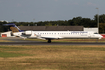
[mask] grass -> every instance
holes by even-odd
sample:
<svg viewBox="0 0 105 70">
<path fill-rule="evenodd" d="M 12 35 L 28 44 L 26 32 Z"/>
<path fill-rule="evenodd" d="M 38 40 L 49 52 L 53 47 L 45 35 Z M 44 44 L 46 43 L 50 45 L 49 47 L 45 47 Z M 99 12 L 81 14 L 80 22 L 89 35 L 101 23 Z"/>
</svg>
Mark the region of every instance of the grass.
<svg viewBox="0 0 105 70">
<path fill-rule="evenodd" d="M 6 47 L 6 46 L 0 46 L 0 57 L 3 57 L 3 58 L 8 58 L 8 57 L 30 56 L 28 54 L 21 54 L 21 53 L 17 53 L 18 51 L 23 51 L 25 49 L 20 47 Z M 15 51 L 15 52 L 14 51 Z M 17 51 L 17 52 L 16 51 Z M 14 53 L 13 53 L 14 52 Z"/>
<path fill-rule="evenodd" d="M 3 70 L 105 70 L 105 46 L 98 46 L 94 45 L 86 46 L 73 46 L 75 45 L 69 46 L 53 46 L 49 45 L 45 46 L 27 46 L 23 45 L 25 46 L 0 46 L 0 69 Z"/>
<path fill-rule="evenodd" d="M 0 52 L 0 57 L 6 58 L 9 57 L 16 57 L 23 56 L 27 56 L 29 55 L 25 54 L 13 53 L 4 52 Z"/>
</svg>

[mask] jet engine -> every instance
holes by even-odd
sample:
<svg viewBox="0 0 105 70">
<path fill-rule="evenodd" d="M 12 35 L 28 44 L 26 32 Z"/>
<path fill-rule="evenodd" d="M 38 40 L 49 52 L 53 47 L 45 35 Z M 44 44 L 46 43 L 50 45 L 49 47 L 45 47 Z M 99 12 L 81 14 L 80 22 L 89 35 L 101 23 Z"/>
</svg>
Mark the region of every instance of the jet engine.
<svg viewBox="0 0 105 70">
<path fill-rule="evenodd" d="M 31 35 L 32 33 L 32 31 L 26 31 L 25 30 L 24 35 Z"/>
</svg>

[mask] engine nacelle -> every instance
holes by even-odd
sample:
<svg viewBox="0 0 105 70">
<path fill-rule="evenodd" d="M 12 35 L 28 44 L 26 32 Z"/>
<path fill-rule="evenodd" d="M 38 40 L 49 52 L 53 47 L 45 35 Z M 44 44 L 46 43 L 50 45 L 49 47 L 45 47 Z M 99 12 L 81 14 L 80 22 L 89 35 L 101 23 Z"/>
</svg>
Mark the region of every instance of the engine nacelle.
<svg viewBox="0 0 105 70">
<path fill-rule="evenodd" d="M 31 35 L 32 33 L 32 31 L 25 31 L 24 34 L 27 35 Z"/>
</svg>

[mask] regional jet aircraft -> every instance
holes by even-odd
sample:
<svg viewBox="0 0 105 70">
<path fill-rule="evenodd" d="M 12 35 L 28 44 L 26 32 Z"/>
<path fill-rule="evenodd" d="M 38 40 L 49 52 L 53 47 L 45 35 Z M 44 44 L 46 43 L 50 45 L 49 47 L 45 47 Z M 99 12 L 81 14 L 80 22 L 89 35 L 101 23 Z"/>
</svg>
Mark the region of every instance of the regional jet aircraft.
<svg viewBox="0 0 105 70">
<path fill-rule="evenodd" d="M 100 39 L 103 37 L 99 34 L 91 31 L 22 31 L 13 23 L 9 23 L 7 24 L 3 24 L 6 26 L 10 26 L 10 30 L 11 29 L 14 36 L 24 38 L 24 39 L 27 38 L 36 38 L 46 40 L 48 40 L 48 43 L 51 43 L 51 40 L 56 39 L 72 38 L 76 38 L 76 39 L 81 38 L 85 38 L 89 39 L 87 38 L 92 39 L 90 38 L 95 39 Z"/>
</svg>

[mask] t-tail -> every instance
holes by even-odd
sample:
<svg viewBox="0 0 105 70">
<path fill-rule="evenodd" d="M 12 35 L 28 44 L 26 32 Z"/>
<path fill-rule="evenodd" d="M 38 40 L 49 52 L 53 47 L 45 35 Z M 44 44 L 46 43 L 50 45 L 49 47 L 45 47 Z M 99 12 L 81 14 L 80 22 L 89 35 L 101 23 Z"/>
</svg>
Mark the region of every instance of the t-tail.
<svg viewBox="0 0 105 70">
<path fill-rule="evenodd" d="M 13 23 L 7 23 L 9 24 L 4 24 L 4 26 L 10 26 L 10 30 L 11 29 L 13 33 L 18 32 L 22 32 L 22 30 L 21 30 Z"/>
</svg>

